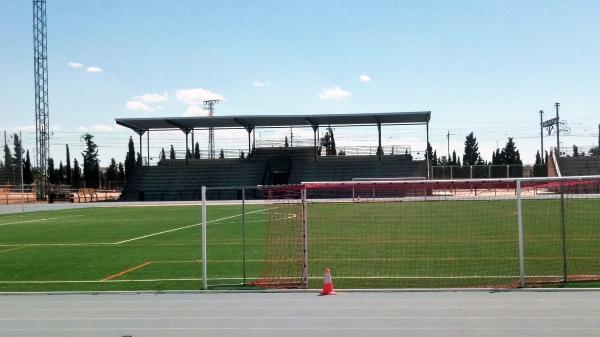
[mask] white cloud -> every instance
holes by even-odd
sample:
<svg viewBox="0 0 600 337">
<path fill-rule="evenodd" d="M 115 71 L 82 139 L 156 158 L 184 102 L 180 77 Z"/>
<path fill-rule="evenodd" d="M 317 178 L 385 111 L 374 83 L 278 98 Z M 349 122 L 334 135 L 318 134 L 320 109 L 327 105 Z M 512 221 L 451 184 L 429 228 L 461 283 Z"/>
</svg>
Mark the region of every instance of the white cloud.
<svg viewBox="0 0 600 337">
<path fill-rule="evenodd" d="M 83 132 L 101 132 L 99 133 L 106 132 L 111 132 L 116 131 L 116 128 L 110 125 L 102 124 L 93 124 L 95 125 L 85 126 L 81 126 L 80 125 L 79 130 Z"/>
<path fill-rule="evenodd" d="M 264 87 L 272 85 L 270 81 L 259 81 L 257 80 L 252 82 L 252 85 L 258 87 Z"/>
<path fill-rule="evenodd" d="M 129 110 L 150 112 L 155 110 L 144 103 L 136 100 L 132 100 L 134 101 L 128 101 L 126 104 L 126 108 Z"/>
<path fill-rule="evenodd" d="M 190 105 L 183 114 L 183 117 L 188 117 L 207 116 L 208 112 L 201 107 L 197 105 Z"/>
<path fill-rule="evenodd" d="M 206 100 L 216 100 L 214 99 L 224 100 L 223 96 L 220 95 L 201 88 L 194 88 L 192 89 L 181 89 L 176 92 L 176 97 L 181 101 L 189 105 L 195 105 L 202 104 Z"/>
<path fill-rule="evenodd" d="M 13 131 L 16 132 L 23 131 L 21 132 L 32 133 L 32 132 L 34 133 L 36 132 L 36 128 L 35 124 L 29 124 L 31 125 L 27 125 L 21 126 L 13 127 Z"/>
<path fill-rule="evenodd" d="M 169 100 L 168 94 L 166 92 L 162 94 L 154 94 L 146 93 L 142 95 L 132 97 L 132 100 L 139 101 L 145 103 L 161 103 L 165 102 Z"/>
<path fill-rule="evenodd" d="M 345 90 L 344 90 L 338 86 L 334 86 L 334 87 L 327 88 L 323 87 L 319 93 L 319 95 L 320 99 L 325 100 L 339 100 L 348 97 L 352 95 L 351 93 Z"/>
<path fill-rule="evenodd" d="M 360 81 L 365 82 L 369 82 L 371 81 L 371 77 L 367 75 L 363 74 L 359 76 Z"/>
<path fill-rule="evenodd" d="M 82 68 L 83 66 L 83 64 L 76 62 L 68 62 L 68 65 L 73 68 Z"/>
<path fill-rule="evenodd" d="M 86 68 L 86 72 L 95 73 L 99 73 L 103 71 L 101 68 L 95 66 L 91 66 Z"/>
</svg>

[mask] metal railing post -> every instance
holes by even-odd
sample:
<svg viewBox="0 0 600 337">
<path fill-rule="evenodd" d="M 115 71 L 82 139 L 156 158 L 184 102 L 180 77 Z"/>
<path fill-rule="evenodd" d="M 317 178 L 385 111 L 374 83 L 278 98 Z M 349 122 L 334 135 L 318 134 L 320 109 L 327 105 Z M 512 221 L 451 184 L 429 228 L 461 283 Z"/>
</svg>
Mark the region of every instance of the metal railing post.
<svg viewBox="0 0 600 337">
<path fill-rule="evenodd" d="M 567 282 L 568 275 L 567 270 L 567 260 L 566 237 L 566 228 L 565 219 L 564 196 L 564 188 L 561 180 L 560 189 L 560 201 L 561 223 L 561 238 L 562 242 L 563 274 L 563 282 Z"/>
<path fill-rule="evenodd" d="M 308 221 L 307 216 L 308 218 L 307 205 L 307 189 L 303 186 L 301 190 L 302 214 L 303 241 L 303 262 L 304 266 L 302 275 L 306 288 L 308 288 L 308 272 L 309 264 L 308 266 L 309 261 L 308 256 L 309 252 L 308 241 L 309 240 L 308 235 Z"/>
<path fill-rule="evenodd" d="M 206 235 L 206 224 L 207 226 L 206 217 L 206 186 L 202 186 L 201 192 L 202 194 L 202 269 L 203 289 L 208 289 L 207 280 L 207 249 L 206 244 L 207 240 Z"/>
<path fill-rule="evenodd" d="M 242 252 L 243 268 L 242 273 L 243 271 L 243 285 L 246 285 L 246 245 L 245 224 L 245 188 L 242 188 Z"/>
<path fill-rule="evenodd" d="M 519 259 L 519 284 L 521 288 L 525 288 L 525 272 L 524 249 L 523 221 L 522 216 L 522 209 L 521 186 L 521 181 L 519 178 L 516 182 L 517 205 L 518 225 L 518 237 Z"/>
</svg>

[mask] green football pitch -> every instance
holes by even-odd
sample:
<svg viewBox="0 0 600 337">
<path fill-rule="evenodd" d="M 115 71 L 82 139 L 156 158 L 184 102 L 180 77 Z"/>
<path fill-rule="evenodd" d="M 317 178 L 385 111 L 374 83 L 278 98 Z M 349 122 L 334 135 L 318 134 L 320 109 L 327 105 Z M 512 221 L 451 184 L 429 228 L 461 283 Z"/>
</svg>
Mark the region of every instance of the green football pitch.
<svg viewBox="0 0 600 337">
<path fill-rule="evenodd" d="M 332 267 L 335 286 L 343 288 L 512 286 L 518 279 L 518 236 L 515 200 L 479 201 L 317 203 L 309 204 L 309 287 L 320 288 L 323 267 Z M 202 290 L 201 267 L 201 206 L 154 206 L 105 207 L 0 215 L 0 291 Z M 574 199 L 566 201 L 564 220 L 557 200 L 523 200 L 523 213 L 526 273 L 530 281 L 560 278 L 567 267 L 568 275 L 593 280 L 600 274 L 600 199 Z M 299 204 L 275 205 L 246 205 L 244 217 L 240 205 L 209 205 L 207 215 L 208 285 L 213 288 L 252 288 L 240 285 L 260 278 L 264 265 L 274 257 L 267 252 L 268 243 L 277 245 L 272 212 L 284 214 L 283 223 L 300 214 Z M 566 286 L 597 286 L 597 281 L 566 283 Z"/>
</svg>

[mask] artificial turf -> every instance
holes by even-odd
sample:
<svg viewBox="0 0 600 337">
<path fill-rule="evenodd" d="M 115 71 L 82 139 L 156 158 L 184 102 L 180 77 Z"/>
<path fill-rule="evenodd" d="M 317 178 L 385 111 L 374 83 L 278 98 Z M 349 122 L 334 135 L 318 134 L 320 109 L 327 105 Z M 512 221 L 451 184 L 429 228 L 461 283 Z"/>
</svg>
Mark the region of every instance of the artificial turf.
<svg viewBox="0 0 600 337">
<path fill-rule="evenodd" d="M 309 287 L 320 287 L 322 268 L 332 268 L 336 287 L 345 288 L 514 286 L 519 276 L 517 214 L 514 200 L 406 202 L 312 203 L 308 205 L 309 241 Z M 201 290 L 201 210 L 199 206 L 141 206 L 135 207 L 107 207 L 0 215 L 0 291 L 94 291 L 117 290 Z M 277 221 L 299 226 L 300 205 L 246 205 L 244 219 L 240 205 L 210 205 L 207 214 L 208 285 L 213 288 L 248 288 L 241 285 L 245 279 L 249 283 L 261 277 L 265 263 L 276 263 L 273 247 L 290 245 L 290 251 L 298 248 L 298 232 L 278 233 Z M 563 221 L 558 200 L 523 200 L 523 220 L 526 275 L 531 282 L 557 280 L 564 272 L 565 260 L 569 276 L 600 276 L 600 199 L 573 199 L 565 201 L 565 217 Z M 565 228 L 564 250 L 568 259 L 563 259 L 562 223 Z M 585 282 L 585 286 L 597 286 L 598 282 Z M 576 287 L 581 283 L 567 283 Z"/>
</svg>

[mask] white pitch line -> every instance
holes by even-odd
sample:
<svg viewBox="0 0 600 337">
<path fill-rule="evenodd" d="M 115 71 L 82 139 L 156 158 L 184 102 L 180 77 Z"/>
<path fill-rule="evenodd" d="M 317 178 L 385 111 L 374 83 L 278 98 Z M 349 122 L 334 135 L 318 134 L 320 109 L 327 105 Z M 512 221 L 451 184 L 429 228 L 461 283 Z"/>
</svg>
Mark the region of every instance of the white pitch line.
<svg viewBox="0 0 600 337">
<path fill-rule="evenodd" d="M 114 245 L 125 243 L 142 239 L 159 235 L 176 231 L 193 227 L 201 225 L 203 223 L 198 223 L 190 225 L 181 227 L 164 231 L 159 232 L 146 235 L 113 243 Z M 242 214 L 234 215 L 213 220 L 206 222 L 209 223 L 213 223 L 218 222 L 229 219 L 242 216 Z M 265 211 L 269 209 L 261 209 L 255 211 L 247 212 L 244 214 L 250 214 Z"/>
<path fill-rule="evenodd" d="M 67 283 L 113 283 L 142 282 L 154 282 L 177 281 L 199 281 L 203 279 L 199 278 L 179 278 L 177 279 L 125 279 L 121 280 L 117 279 L 105 281 L 97 280 L 58 280 L 36 281 L 0 281 L 0 284 L 44 284 Z"/>
<path fill-rule="evenodd" d="M 1 250 L 0 249 L 0 253 L 6 252 L 13 251 L 25 248 L 27 247 L 21 246 L 19 247 L 9 249 Z"/>
<path fill-rule="evenodd" d="M 71 215 L 69 216 L 57 217 L 51 218 L 47 218 L 28 220 L 18 221 L 14 222 L 4 223 L 0 223 L 0 226 L 4 226 L 8 225 L 19 224 L 28 223 L 46 221 L 60 219 L 72 217 L 80 217 L 85 215 Z"/>
</svg>

